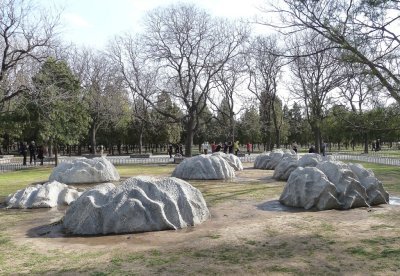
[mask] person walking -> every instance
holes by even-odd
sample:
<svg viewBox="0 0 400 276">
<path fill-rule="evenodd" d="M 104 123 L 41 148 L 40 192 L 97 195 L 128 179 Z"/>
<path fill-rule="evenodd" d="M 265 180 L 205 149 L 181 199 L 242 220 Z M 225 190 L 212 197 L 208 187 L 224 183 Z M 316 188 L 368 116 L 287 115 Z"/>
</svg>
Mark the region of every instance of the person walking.
<svg viewBox="0 0 400 276">
<path fill-rule="evenodd" d="M 30 162 L 31 166 L 32 165 L 32 161 L 33 159 L 35 166 L 36 164 L 36 153 L 37 149 L 34 141 L 31 141 L 31 142 L 29 146 Z"/>
<path fill-rule="evenodd" d="M 21 142 L 20 145 L 20 149 L 19 151 L 20 153 L 23 157 L 23 165 L 26 166 L 27 156 L 27 150 L 28 152 L 27 143 L 25 142 Z"/>
<path fill-rule="evenodd" d="M 239 141 L 236 141 L 234 144 L 234 150 L 236 157 L 238 155 L 239 149 Z"/>
<path fill-rule="evenodd" d="M 246 146 L 248 155 L 250 155 L 250 153 L 252 150 L 252 144 L 248 142 Z"/>
<path fill-rule="evenodd" d="M 45 146 L 42 145 L 38 146 L 37 151 L 37 157 L 40 161 L 40 165 L 43 165 L 44 155 L 44 147 Z"/>
</svg>

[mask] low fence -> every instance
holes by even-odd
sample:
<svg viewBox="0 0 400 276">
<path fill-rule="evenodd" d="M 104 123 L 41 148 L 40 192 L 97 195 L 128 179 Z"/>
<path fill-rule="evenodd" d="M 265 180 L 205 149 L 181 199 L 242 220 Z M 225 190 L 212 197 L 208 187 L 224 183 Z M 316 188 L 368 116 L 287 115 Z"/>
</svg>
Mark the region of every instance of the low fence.
<svg viewBox="0 0 400 276">
<path fill-rule="evenodd" d="M 153 156 L 149 158 L 140 158 L 118 157 L 110 156 L 106 157 L 112 164 L 118 166 L 118 165 L 143 164 L 174 164 L 174 158 L 164 157 L 155 157 Z M 0 164 L 0 173 L 5 172 L 27 169 L 40 166 L 40 161 L 37 161 L 36 164 L 32 163 L 31 165 L 28 158 L 27 165 L 22 165 L 23 161 L 22 157 L 13 157 L 6 160 L 4 158 Z M 250 163 L 255 161 L 256 155 L 245 155 L 238 158 L 244 163 Z M 48 166 L 55 166 L 55 162 L 54 158 L 45 158 L 43 164 L 43 165 Z M 76 157 L 59 157 L 58 163 L 68 162 L 72 162 Z"/>
<path fill-rule="evenodd" d="M 344 160 L 342 161 L 351 160 L 365 162 L 372 163 L 388 165 L 393 166 L 400 166 L 400 159 L 398 158 L 388 157 L 384 157 L 375 155 L 359 154 L 339 153 L 334 153 L 333 156 L 338 160 Z"/>
</svg>

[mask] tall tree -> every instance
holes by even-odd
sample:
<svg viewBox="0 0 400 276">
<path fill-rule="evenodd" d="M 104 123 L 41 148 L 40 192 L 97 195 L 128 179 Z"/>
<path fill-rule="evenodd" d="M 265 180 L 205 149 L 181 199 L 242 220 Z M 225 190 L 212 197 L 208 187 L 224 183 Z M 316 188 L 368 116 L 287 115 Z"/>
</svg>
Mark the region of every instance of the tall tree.
<svg viewBox="0 0 400 276">
<path fill-rule="evenodd" d="M 87 134 L 90 121 L 88 113 L 87 107 L 82 100 L 82 96 L 80 92 L 80 85 L 78 80 L 64 61 L 56 61 L 55 59 L 49 58 L 42 66 L 38 73 L 34 76 L 33 81 L 35 90 L 28 99 L 28 108 L 36 112 L 31 114 L 37 114 L 32 120 L 36 123 L 31 126 L 36 128 L 42 140 L 48 141 L 54 145 L 57 166 L 57 146 L 60 144 L 76 144 L 83 135 Z"/>
<path fill-rule="evenodd" d="M 191 156 L 194 135 L 198 128 L 198 117 L 206 108 L 208 96 L 212 87 L 213 78 L 229 60 L 239 54 L 240 47 L 246 40 L 249 34 L 247 27 L 212 17 L 204 11 L 192 5 L 186 5 L 180 4 L 154 10 L 147 15 L 145 26 L 145 33 L 143 39 L 147 47 L 148 54 L 157 64 L 163 79 L 164 90 L 170 93 L 172 99 L 177 101 L 181 106 L 184 116 L 182 120 L 185 130 L 185 155 Z M 146 99 L 151 103 L 151 99 L 146 95 Z"/>
<path fill-rule="evenodd" d="M 49 49 L 56 45 L 56 29 L 59 23 L 59 15 L 47 11 L 28 0 L 3 0 L 0 4 L 0 115 L 4 112 L 9 111 L 12 106 L 11 101 L 19 95 L 29 91 L 30 81 L 30 77 L 29 73 L 35 71 L 35 65 L 39 67 L 38 62 L 44 61 L 48 56 Z"/>
<path fill-rule="evenodd" d="M 327 109 L 332 102 L 333 98 L 333 91 L 342 85 L 345 79 L 342 70 L 343 65 L 338 60 L 339 51 L 333 50 L 326 50 L 327 40 L 322 37 L 315 36 L 315 34 L 308 32 L 300 35 L 291 42 L 292 55 L 297 57 L 291 64 L 291 70 L 294 80 L 293 86 L 291 86 L 290 91 L 294 99 L 301 100 L 305 107 L 306 115 L 314 136 L 314 144 L 318 153 L 321 143 L 321 128 Z M 309 41 L 308 37 L 314 37 L 308 44 L 304 45 L 303 40 Z"/>
<path fill-rule="evenodd" d="M 277 91 L 278 80 L 284 64 L 279 54 L 280 51 L 277 42 L 276 37 L 256 37 L 250 47 L 247 62 L 249 77 L 248 89 L 254 96 L 258 102 L 260 107 L 260 113 L 261 127 L 264 139 L 264 144 L 267 150 L 271 150 L 275 143 L 280 148 L 280 140 L 279 121 L 276 103 L 281 102 L 278 98 Z M 275 133 L 275 138 L 272 137 L 273 133 Z"/>
<path fill-rule="evenodd" d="M 400 2 L 396 0 L 327 0 L 313 1 L 283 0 L 279 4 L 273 3 L 274 8 L 272 12 L 281 14 L 281 22 L 277 24 L 266 23 L 273 26 L 289 36 L 308 29 L 324 37 L 330 41 L 329 48 L 341 48 L 343 52 L 343 59 L 351 63 L 364 64 L 368 69 L 368 73 L 377 78 L 395 100 L 400 104 L 399 51 L 400 41 L 398 27 Z"/>
<path fill-rule="evenodd" d="M 89 134 L 91 148 L 95 154 L 97 146 L 96 135 L 99 129 L 106 126 L 113 118 L 117 118 L 123 116 L 124 110 L 121 105 L 121 99 L 126 98 L 127 92 L 123 86 L 122 79 L 117 68 L 110 60 L 107 55 L 101 52 L 96 52 L 91 49 L 83 49 L 76 53 L 74 68 L 76 71 L 75 73 L 79 78 L 84 95 L 84 99 L 87 103 L 91 120 Z"/>
</svg>

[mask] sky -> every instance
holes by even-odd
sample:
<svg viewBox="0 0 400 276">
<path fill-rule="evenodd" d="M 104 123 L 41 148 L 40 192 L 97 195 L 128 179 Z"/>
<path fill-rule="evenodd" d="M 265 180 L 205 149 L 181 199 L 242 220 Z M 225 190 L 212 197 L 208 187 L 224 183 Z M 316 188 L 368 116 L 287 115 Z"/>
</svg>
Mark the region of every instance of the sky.
<svg viewBox="0 0 400 276">
<path fill-rule="evenodd" d="M 265 0 L 199 0 L 197 1 L 191 0 L 89 0 L 39 0 L 43 6 L 55 5 L 63 8 L 62 17 L 62 36 L 65 41 L 72 42 L 77 45 L 81 45 L 99 48 L 103 48 L 114 35 L 122 34 L 126 32 L 140 32 L 142 19 L 146 12 L 160 6 L 166 6 L 173 3 L 193 3 L 209 12 L 212 15 L 230 18 L 253 18 L 259 11 L 259 7 L 265 6 Z"/>
</svg>

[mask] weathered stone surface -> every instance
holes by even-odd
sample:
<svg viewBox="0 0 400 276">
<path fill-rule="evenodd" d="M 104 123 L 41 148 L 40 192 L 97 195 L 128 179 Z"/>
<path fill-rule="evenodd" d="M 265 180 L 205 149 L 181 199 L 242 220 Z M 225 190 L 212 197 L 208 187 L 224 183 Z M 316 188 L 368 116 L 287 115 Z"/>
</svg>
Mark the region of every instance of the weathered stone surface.
<svg viewBox="0 0 400 276">
<path fill-rule="evenodd" d="M 261 169 L 274 170 L 279 163 L 283 158 L 284 157 L 291 156 L 295 155 L 295 152 L 291 150 L 285 149 L 275 149 L 274 151 L 268 152 L 263 153 L 256 157 L 254 164 L 254 168 L 259 169 Z"/>
<path fill-rule="evenodd" d="M 284 157 L 283 157 L 276 167 L 273 176 L 274 179 L 281 180 L 287 180 L 292 172 L 298 167 L 298 163 L 299 157 L 298 155 L 292 155 Z"/>
<path fill-rule="evenodd" d="M 189 158 L 187 158 L 176 167 L 172 174 L 173 177 L 184 179 L 202 179 L 206 180 L 219 179 L 230 179 L 235 177 L 235 172 L 232 166 L 223 158 L 219 156 L 207 155 L 200 155 Z"/>
<path fill-rule="evenodd" d="M 340 204 L 336 197 L 336 189 L 333 183 L 330 182 L 323 172 L 314 167 L 299 167 L 291 173 L 283 192 L 279 200 L 283 204 L 287 206 L 296 207 L 307 209 L 315 208 L 319 210 L 334 209 L 339 209 L 341 205 Z"/>
<path fill-rule="evenodd" d="M 89 235 L 119 233 L 129 233 L 177 229 L 202 223 L 211 216 L 201 192 L 183 180 L 171 177 L 160 178 L 146 177 L 141 176 L 128 179 L 119 186 L 109 183 L 101 184 L 85 192 L 81 196 L 67 211 L 63 221 L 63 226 L 67 232 L 79 235 Z"/>
<path fill-rule="evenodd" d="M 236 171 L 243 170 L 243 166 L 241 160 L 236 155 L 232 154 L 226 154 L 222 152 L 216 152 L 211 155 L 214 156 L 220 157 L 226 160 L 232 168 Z"/>
<path fill-rule="evenodd" d="M 323 157 L 320 155 L 316 153 L 306 153 L 308 154 L 304 154 L 299 160 L 298 165 L 300 167 L 316 167 L 318 163 L 322 162 L 323 161 Z"/>
<path fill-rule="evenodd" d="M 288 206 L 301 207 L 306 209 L 315 208 L 319 210 L 334 209 L 346 209 L 388 203 L 389 196 L 383 188 L 382 184 L 377 180 L 371 171 L 366 170 L 360 165 L 348 165 L 342 162 L 336 161 L 325 161 L 317 164 L 317 167 L 299 167 L 291 173 L 284 190 L 280 198 L 281 203 Z"/>
<path fill-rule="evenodd" d="M 264 152 L 257 156 L 254 162 L 254 168 L 257 169 L 266 169 L 266 167 L 268 163 L 271 159 L 271 155 L 270 157 L 271 152 Z"/>
<path fill-rule="evenodd" d="M 382 184 L 375 176 L 372 170 L 366 169 L 360 164 L 354 164 L 350 163 L 349 166 L 350 168 L 357 177 L 361 184 L 365 188 L 368 197 L 367 201 L 370 205 L 389 204 L 389 195 L 384 189 Z"/>
<path fill-rule="evenodd" d="M 19 190 L 15 193 L 8 196 L 5 202 L 7 208 L 48 208 L 55 207 L 59 205 L 69 205 L 79 197 L 81 193 L 74 188 L 72 188 L 67 185 L 60 183 L 56 181 L 48 182 L 42 185 L 30 186 L 24 189 Z"/>
<path fill-rule="evenodd" d="M 55 180 L 66 184 L 87 183 L 99 183 L 111 181 L 118 181 L 120 177 L 116 169 L 113 164 L 104 157 L 89 159 L 84 158 L 76 159 L 71 162 L 64 162 L 55 167 L 52 172 L 49 178 L 49 182 Z"/>
</svg>

